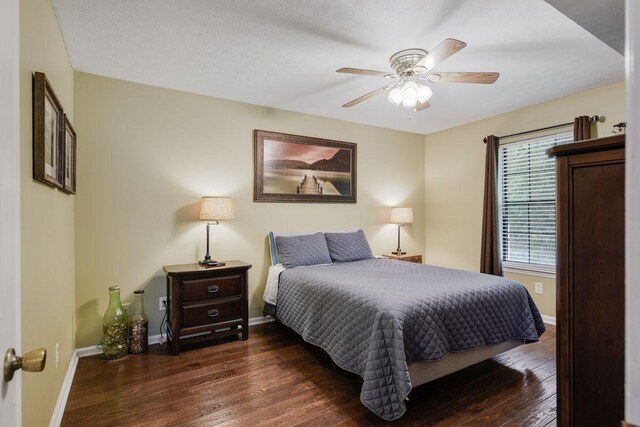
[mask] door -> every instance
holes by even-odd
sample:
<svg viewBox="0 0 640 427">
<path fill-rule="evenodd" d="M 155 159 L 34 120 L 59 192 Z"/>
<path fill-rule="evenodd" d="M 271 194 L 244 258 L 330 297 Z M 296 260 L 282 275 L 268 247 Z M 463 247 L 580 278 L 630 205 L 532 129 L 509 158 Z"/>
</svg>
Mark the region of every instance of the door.
<svg viewBox="0 0 640 427">
<path fill-rule="evenodd" d="M 13 346 L 20 355 L 20 259 L 19 174 L 20 154 L 19 111 L 19 0 L 1 0 L 0 5 L 0 79 L 0 153 L 0 357 L 4 359 L 5 351 Z M 21 376 L 19 371 L 10 383 L 0 377 L 0 426 L 19 426 L 21 422 Z"/>
<path fill-rule="evenodd" d="M 640 192 L 637 185 L 640 180 L 640 106 L 640 57 L 640 2 L 632 0 L 626 0 L 626 42 L 628 129 L 627 133 L 626 152 L 627 157 L 626 162 L 626 203 L 627 207 L 626 218 L 626 284 L 627 288 L 626 301 L 626 353 L 626 421 L 640 426 L 640 259 Z"/>
</svg>

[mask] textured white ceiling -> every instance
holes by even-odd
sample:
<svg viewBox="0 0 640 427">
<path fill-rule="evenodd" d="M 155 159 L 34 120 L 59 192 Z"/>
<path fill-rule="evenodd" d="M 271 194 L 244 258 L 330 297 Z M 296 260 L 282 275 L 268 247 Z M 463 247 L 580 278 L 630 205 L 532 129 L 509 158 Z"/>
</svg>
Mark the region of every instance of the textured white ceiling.
<svg viewBox="0 0 640 427">
<path fill-rule="evenodd" d="M 344 0 L 232 0 L 52 0 L 75 70 L 142 83 L 261 105 L 424 134 L 625 79 L 623 57 L 618 53 L 542 0 L 374 0 L 366 1 Z M 386 84 L 383 78 L 338 74 L 334 71 L 342 66 L 387 70 L 389 56 L 397 50 L 416 47 L 431 49 L 449 36 L 467 42 L 467 47 L 437 67 L 437 71 L 497 71 L 502 75 L 494 85 L 476 85 L 429 83 L 434 92 L 430 108 L 418 113 L 390 104 L 383 94 L 349 109 L 341 108 L 343 103 Z"/>
</svg>

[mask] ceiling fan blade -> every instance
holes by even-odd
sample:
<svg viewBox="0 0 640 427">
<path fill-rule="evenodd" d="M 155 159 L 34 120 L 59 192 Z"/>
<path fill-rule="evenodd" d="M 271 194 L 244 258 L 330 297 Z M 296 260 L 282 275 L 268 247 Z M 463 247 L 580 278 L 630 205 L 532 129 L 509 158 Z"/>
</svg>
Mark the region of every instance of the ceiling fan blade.
<svg viewBox="0 0 640 427">
<path fill-rule="evenodd" d="M 394 85 L 389 85 L 375 90 L 366 94 L 347 103 L 342 106 L 344 107 L 351 107 L 360 103 L 381 93 L 390 89 Z"/>
<path fill-rule="evenodd" d="M 422 103 L 417 103 L 415 108 L 415 112 L 418 112 L 430 107 L 430 105 L 428 101 L 426 101 Z"/>
<path fill-rule="evenodd" d="M 430 52 L 415 65 L 414 68 L 423 68 L 427 70 L 431 70 L 437 65 L 462 49 L 467 45 L 465 42 L 455 39 L 447 38 L 434 49 Z"/>
<path fill-rule="evenodd" d="M 494 72 L 443 72 L 431 74 L 427 78 L 428 80 L 433 82 L 454 83 L 464 83 L 487 84 L 491 84 L 495 82 L 500 75 L 500 73 Z"/>
<path fill-rule="evenodd" d="M 364 69 L 350 68 L 340 68 L 335 72 L 342 73 L 373 76 L 384 77 L 395 77 L 395 75 L 391 73 L 387 72 L 371 70 Z"/>
</svg>

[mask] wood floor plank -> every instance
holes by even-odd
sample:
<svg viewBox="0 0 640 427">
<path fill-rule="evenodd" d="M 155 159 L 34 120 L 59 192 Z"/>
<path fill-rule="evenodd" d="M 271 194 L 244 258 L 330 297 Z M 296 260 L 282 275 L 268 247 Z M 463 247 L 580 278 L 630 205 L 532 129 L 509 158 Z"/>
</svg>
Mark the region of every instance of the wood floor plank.
<svg viewBox="0 0 640 427">
<path fill-rule="evenodd" d="M 444 426 L 449 425 L 462 425 L 479 415 L 506 402 L 513 397 L 514 390 L 519 388 L 523 389 L 537 384 L 551 377 L 555 378 L 555 362 L 549 361 L 546 365 L 539 367 L 534 372 L 533 370 L 523 374 L 515 375 L 511 378 L 507 377 L 493 378 L 485 383 L 483 387 L 479 390 L 469 399 L 462 404 L 448 410 L 434 417 L 430 418 L 428 424 L 435 426 L 440 425 Z"/>
<path fill-rule="evenodd" d="M 522 420 L 536 416 L 540 411 L 544 412 L 545 408 L 542 408 L 542 403 L 550 398 L 555 403 L 556 389 L 556 381 L 554 375 L 539 383 L 526 388 L 505 402 L 479 415 L 463 425 L 466 427 L 498 427 L 510 423 L 515 423 L 515 425 L 534 425 L 532 424 L 522 424 Z M 543 425 L 551 421 L 548 417 L 543 424 L 537 425 Z"/>
<path fill-rule="evenodd" d="M 536 406 L 536 410 L 522 417 L 518 417 L 503 424 L 504 427 L 535 426 L 546 426 L 556 421 L 557 407 L 557 403 L 556 394 L 550 396 Z"/>
<path fill-rule="evenodd" d="M 197 346 L 176 356 L 166 355 L 166 349 L 153 345 L 148 354 L 130 355 L 115 361 L 105 361 L 98 357 L 81 358 L 78 365 L 62 422 L 62 426 L 216 426 L 223 425 L 246 426 L 357 426 L 390 425 L 365 408 L 359 400 L 361 381 L 358 376 L 341 370 L 324 353 L 276 323 L 252 326 L 249 341 L 223 340 L 216 346 Z M 519 347 L 494 358 L 414 389 L 410 394 L 405 415 L 393 425 L 489 426 L 543 425 L 556 426 L 555 387 L 555 327 L 549 327 L 539 343 Z"/>
</svg>

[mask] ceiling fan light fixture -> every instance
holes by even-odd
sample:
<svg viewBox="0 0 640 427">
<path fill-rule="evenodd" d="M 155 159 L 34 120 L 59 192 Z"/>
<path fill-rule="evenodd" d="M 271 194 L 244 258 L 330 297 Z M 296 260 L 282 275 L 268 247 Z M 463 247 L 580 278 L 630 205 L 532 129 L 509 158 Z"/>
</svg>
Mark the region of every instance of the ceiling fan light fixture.
<svg viewBox="0 0 640 427">
<path fill-rule="evenodd" d="M 421 104 L 427 101 L 433 95 L 432 90 L 428 86 L 420 85 L 416 81 L 403 79 L 394 87 L 389 91 L 388 100 L 395 105 L 401 105 L 406 108 L 414 109 L 419 103 Z"/>
</svg>

